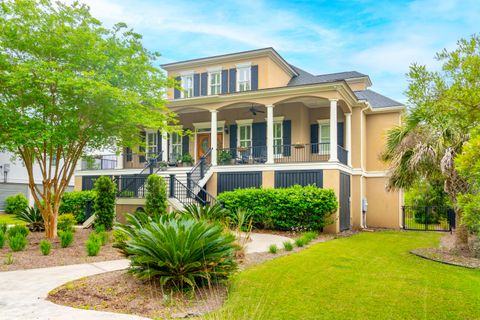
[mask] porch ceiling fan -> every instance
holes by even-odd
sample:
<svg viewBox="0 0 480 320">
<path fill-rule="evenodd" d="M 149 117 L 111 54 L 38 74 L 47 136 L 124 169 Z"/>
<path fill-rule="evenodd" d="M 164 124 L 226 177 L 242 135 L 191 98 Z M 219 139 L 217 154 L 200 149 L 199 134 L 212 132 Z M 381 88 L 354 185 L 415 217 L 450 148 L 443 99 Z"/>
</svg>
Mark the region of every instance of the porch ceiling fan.
<svg viewBox="0 0 480 320">
<path fill-rule="evenodd" d="M 265 113 L 265 112 L 256 108 L 254 108 L 256 107 L 252 104 L 250 108 L 248 110 L 253 114 L 251 115 L 256 116 L 258 112 L 259 113 Z"/>
</svg>

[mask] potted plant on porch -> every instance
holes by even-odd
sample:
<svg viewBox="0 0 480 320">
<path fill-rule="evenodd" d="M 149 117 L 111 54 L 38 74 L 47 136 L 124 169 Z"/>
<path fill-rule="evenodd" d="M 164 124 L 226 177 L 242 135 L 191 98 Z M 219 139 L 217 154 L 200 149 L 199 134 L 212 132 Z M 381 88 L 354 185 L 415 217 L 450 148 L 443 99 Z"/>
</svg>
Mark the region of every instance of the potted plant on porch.
<svg viewBox="0 0 480 320">
<path fill-rule="evenodd" d="M 218 159 L 217 159 L 219 163 L 224 164 L 222 165 L 230 164 L 232 160 L 232 156 L 230 152 L 226 150 L 222 150 L 218 155 Z"/>
<path fill-rule="evenodd" d="M 183 166 L 192 166 L 193 164 L 193 158 L 189 153 L 184 153 L 181 159 L 181 162 Z"/>
</svg>

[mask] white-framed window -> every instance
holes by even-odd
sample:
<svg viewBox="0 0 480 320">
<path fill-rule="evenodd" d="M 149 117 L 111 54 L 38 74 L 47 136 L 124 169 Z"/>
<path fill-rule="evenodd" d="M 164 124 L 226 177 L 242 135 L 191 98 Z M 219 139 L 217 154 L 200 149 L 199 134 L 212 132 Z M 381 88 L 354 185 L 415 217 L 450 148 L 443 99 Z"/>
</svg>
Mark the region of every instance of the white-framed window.
<svg viewBox="0 0 480 320">
<path fill-rule="evenodd" d="M 147 158 L 154 157 L 158 154 L 158 140 L 157 132 L 155 131 L 147 131 L 146 134 L 146 148 Z"/>
<path fill-rule="evenodd" d="M 213 72 L 209 72 L 208 79 L 208 94 L 211 95 L 217 95 L 221 93 L 221 71 L 217 71 Z"/>
<path fill-rule="evenodd" d="M 329 120 L 320 120 L 318 121 L 319 127 L 319 131 L 318 135 L 319 139 L 318 138 L 319 145 L 318 149 L 319 153 L 323 153 L 327 150 L 329 150 L 330 136 L 330 124 Z"/>
<path fill-rule="evenodd" d="M 244 91 L 249 91 L 251 88 L 251 70 L 250 66 L 243 66 L 241 67 L 237 67 L 237 91 L 241 92 Z"/>
<path fill-rule="evenodd" d="M 181 93 L 181 97 L 184 98 L 188 98 L 193 97 L 193 74 L 188 74 L 190 75 L 183 75 L 181 78 L 181 83 L 183 91 Z"/>
<path fill-rule="evenodd" d="M 172 132 L 170 136 L 170 142 L 171 154 L 178 156 L 176 157 L 178 158 L 182 156 L 182 136 L 176 132 Z"/>
<path fill-rule="evenodd" d="M 281 155 L 283 152 L 283 146 L 282 148 L 283 142 L 283 121 L 278 121 L 273 123 L 273 132 L 274 150 L 274 154 L 277 155 Z"/>
<path fill-rule="evenodd" d="M 238 126 L 238 138 L 239 136 L 238 142 L 238 146 L 242 148 L 250 148 L 252 145 L 252 125 L 250 124 L 241 124 L 239 125 Z"/>
</svg>

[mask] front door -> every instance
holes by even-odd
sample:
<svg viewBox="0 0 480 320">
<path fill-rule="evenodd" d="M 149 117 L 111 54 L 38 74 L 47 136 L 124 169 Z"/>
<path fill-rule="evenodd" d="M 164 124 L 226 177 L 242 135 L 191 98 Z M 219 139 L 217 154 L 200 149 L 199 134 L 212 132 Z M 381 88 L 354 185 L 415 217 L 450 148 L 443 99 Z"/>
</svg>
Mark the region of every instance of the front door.
<svg viewBox="0 0 480 320">
<path fill-rule="evenodd" d="M 198 133 L 197 136 L 197 160 L 205 154 L 211 147 L 211 143 L 210 141 L 211 137 L 210 133 Z M 221 149 L 222 147 L 223 149 L 223 134 L 218 132 L 217 137 L 217 148 Z"/>
</svg>

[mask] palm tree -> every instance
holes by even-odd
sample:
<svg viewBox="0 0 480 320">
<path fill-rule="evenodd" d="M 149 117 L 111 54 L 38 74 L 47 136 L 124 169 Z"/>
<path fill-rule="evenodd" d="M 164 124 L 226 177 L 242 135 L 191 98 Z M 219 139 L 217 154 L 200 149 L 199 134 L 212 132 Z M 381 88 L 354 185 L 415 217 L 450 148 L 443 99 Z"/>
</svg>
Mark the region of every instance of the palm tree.
<svg viewBox="0 0 480 320">
<path fill-rule="evenodd" d="M 430 112 L 425 113 L 425 109 L 412 109 L 406 117 L 403 125 L 392 129 L 388 132 L 386 148 L 382 155 L 382 160 L 390 164 L 390 172 L 388 188 L 393 189 L 407 189 L 420 179 L 433 180 L 443 179 L 444 183 L 444 188 L 454 207 L 456 218 L 456 248 L 465 249 L 468 244 L 468 231 L 461 219 L 462 213 L 457 203 L 457 196 L 468 191 L 469 186 L 466 180 L 461 177 L 456 170 L 454 160 L 456 155 L 460 153 L 463 145 L 468 139 L 463 130 L 451 122 L 440 113 Z"/>
</svg>

